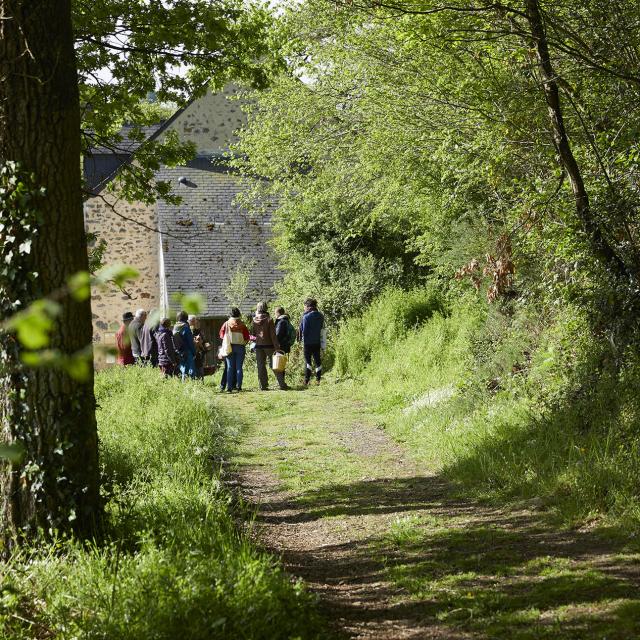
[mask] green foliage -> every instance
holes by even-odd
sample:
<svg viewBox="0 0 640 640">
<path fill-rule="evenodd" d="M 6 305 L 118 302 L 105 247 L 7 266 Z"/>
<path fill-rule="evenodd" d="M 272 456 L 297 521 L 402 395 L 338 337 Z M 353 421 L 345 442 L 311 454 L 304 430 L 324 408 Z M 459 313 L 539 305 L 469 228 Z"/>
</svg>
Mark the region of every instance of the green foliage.
<svg viewBox="0 0 640 640">
<path fill-rule="evenodd" d="M 177 293 L 172 296 L 172 302 L 179 308 L 191 315 L 198 315 L 206 311 L 207 304 L 205 296 L 199 293 L 189 293 L 185 294 Z"/>
<path fill-rule="evenodd" d="M 226 300 L 230 306 L 235 306 L 241 309 L 246 305 L 248 301 L 249 289 L 251 282 L 253 272 L 256 266 L 255 260 L 246 260 L 242 259 L 234 270 L 224 290 L 224 295 Z"/>
<path fill-rule="evenodd" d="M 0 247 L 3 258 L 0 267 L 0 318 L 4 319 L 9 315 L 20 309 L 32 283 L 36 276 L 30 262 L 31 250 L 34 237 L 38 232 L 38 227 L 42 219 L 38 211 L 38 200 L 44 197 L 44 191 L 37 186 L 34 176 L 22 170 L 18 163 L 8 160 L 0 166 Z"/>
<path fill-rule="evenodd" d="M 445 309 L 443 295 L 433 286 L 429 288 L 418 289 L 408 292 L 390 289 L 381 294 L 361 315 L 352 317 L 342 323 L 335 343 L 336 357 L 336 368 L 339 375 L 361 375 L 366 367 L 377 354 L 391 352 L 403 342 L 410 331 L 417 330 L 436 313 L 443 314 Z"/>
<path fill-rule="evenodd" d="M 88 269 L 90 274 L 94 274 L 105 266 L 104 263 L 104 256 L 108 247 L 106 240 L 103 238 L 99 238 L 97 233 L 86 232 L 87 244 L 89 248 L 88 263 Z"/>
<path fill-rule="evenodd" d="M 219 89 L 231 80 L 242 80 L 253 86 L 264 86 L 271 67 L 280 64 L 266 55 L 272 45 L 267 30 L 272 20 L 269 11 L 260 3 L 228 0 L 212 3 L 205 0 L 172 0 L 147 4 L 125 0 L 109 0 L 98 4 L 84 0 L 77 0 L 72 4 L 81 102 L 90 108 L 82 108 L 83 154 L 91 147 L 102 146 L 117 151 L 120 142 L 117 133 L 124 122 L 131 126 L 130 139 L 144 139 L 143 127 L 156 123 L 167 115 L 166 105 L 184 106 L 190 99 L 201 97 L 209 87 Z M 143 145 L 136 154 L 136 163 L 125 165 L 119 175 L 118 187 L 122 197 L 150 202 L 158 198 L 170 198 L 168 184 L 154 181 L 154 173 L 160 165 L 173 166 L 185 163 L 196 151 L 190 143 L 179 143 L 176 136 L 168 135 L 162 140 Z M 150 104 L 146 97 L 150 93 L 156 94 L 157 102 Z"/>
<path fill-rule="evenodd" d="M 34 629 L 62 640 L 76 638 L 141 638 L 209 640 L 213 638 L 315 638 L 323 635 L 305 589 L 285 576 L 270 557 L 253 549 L 247 535 L 237 530 L 232 499 L 213 473 L 238 434 L 215 407 L 210 388 L 161 379 L 156 369 L 117 368 L 97 375 L 96 391 L 108 517 L 107 540 L 96 546 L 61 541 L 45 549 L 23 551 L 12 559 L 0 579 L 0 636 L 19 640 L 33 637 Z"/>
<path fill-rule="evenodd" d="M 140 102 L 140 108 L 142 119 L 141 121 L 153 124 L 161 122 L 173 116 L 178 109 L 177 103 L 173 102 L 160 102 L 156 100 L 147 100 Z"/>
<path fill-rule="evenodd" d="M 66 298 L 71 298 L 82 302 L 90 297 L 92 285 L 102 287 L 112 284 L 120 288 L 138 276 L 138 272 L 130 266 L 116 264 L 102 269 L 93 275 L 86 272 L 79 272 L 68 278 L 67 285 L 52 293 L 49 297 L 36 300 L 23 309 L 7 317 L 0 327 L 5 333 L 6 339 L 15 351 L 13 368 L 20 362 L 30 368 L 41 367 L 57 367 L 67 373 L 75 380 L 82 381 L 88 379 L 93 363 L 93 352 L 91 346 L 70 355 L 54 349 L 48 349 L 52 332 L 56 330 L 56 324 Z"/>
<path fill-rule="evenodd" d="M 7 390 L 3 402 L 12 421 L 11 430 L 5 429 L 4 438 L 11 436 L 10 442 L 3 443 L 0 458 L 17 462 L 21 456 L 31 425 L 31 419 L 24 393 L 28 378 L 20 362 L 20 349 L 16 334 L 36 348 L 47 343 L 51 326 L 48 311 L 52 310 L 56 303 L 42 301 L 32 317 L 24 308 L 25 302 L 31 299 L 37 276 L 31 257 L 32 244 L 41 223 L 41 217 L 38 211 L 38 203 L 45 195 L 43 190 L 38 187 L 34 176 L 22 169 L 17 162 L 8 161 L 0 164 L 0 244 L 2 259 L 0 266 L 0 387 Z"/>
<path fill-rule="evenodd" d="M 15 331 L 20 342 L 25 348 L 33 350 L 45 348 L 49 343 L 49 337 L 55 325 L 55 319 L 62 309 L 58 302 L 48 299 L 41 299 L 33 303 L 25 310 L 15 314 L 5 323 L 6 330 Z"/>
<path fill-rule="evenodd" d="M 558 167 L 547 106 L 530 48 L 530 27 L 520 7 L 510 3 L 468 11 L 459 3 L 444 7 L 398 3 L 394 9 L 375 3 L 337 8 L 323 0 L 310 0 L 287 9 L 278 23 L 288 68 L 266 91 L 254 94 L 249 108 L 249 124 L 237 149 L 245 155 L 238 163 L 250 174 L 269 178 L 246 197 L 248 202 L 265 193 L 277 199 L 276 244 L 288 277 L 282 291 L 290 300 L 313 292 L 333 316 L 350 315 L 387 285 L 414 288 L 433 272 L 446 281 L 475 259 L 479 288 L 487 290 L 498 281 L 505 295 L 541 299 L 551 305 L 570 303 L 594 307 L 611 298 L 634 317 L 634 284 L 616 285 L 590 244 L 589 235 L 578 215 L 571 183 Z M 597 4 L 566 1 L 544 5 L 544 16 L 570 141 L 589 194 L 598 229 L 631 273 L 638 266 L 637 215 L 640 204 L 635 156 L 639 92 L 637 58 L 621 51 L 639 51 L 638 32 L 628 26 L 638 19 L 637 7 L 630 2 Z M 512 283 L 500 282 L 505 263 L 516 268 Z M 610 324 L 618 323 L 620 313 L 611 313 Z M 333 302 L 344 298 L 343 309 Z"/>
<path fill-rule="evenodd" d="M 8 460 L 10 462 L 14 464 L 18 464 L 22 460 L 24 456 L 24 447 L 19 443 L 10 444 L 6 444 L 0 443 L 0 459 Z"/>
</svg>

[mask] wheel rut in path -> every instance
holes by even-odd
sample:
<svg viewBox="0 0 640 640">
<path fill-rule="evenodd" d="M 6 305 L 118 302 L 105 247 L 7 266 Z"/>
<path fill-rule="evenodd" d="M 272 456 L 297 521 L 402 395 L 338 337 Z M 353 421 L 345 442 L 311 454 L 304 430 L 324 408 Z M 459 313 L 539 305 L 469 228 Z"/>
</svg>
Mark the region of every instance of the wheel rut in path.
<svg viewBox="0 0 640 640">
<path fill-rule="evenodd" d="M 591 635 L 588 630 L 618 614 L 615 602 L 631 603 L 632 593 L 637 593 L 639 560 L 630 566 L 588 531 L 559 532 L 545 524 L 541 515 L 529 509 L 503 510 L 454 497 L 446 482 L 423 468 L 377 426 L 363 405 L 346 396 L 331 397 L 323 388 L 298 393 L 264 393 L 225 398 L 225 407 L 239 413 L 250 425 L 228 480 L 256 511 L 252 534 L 261 546 L 281 558 L 287 572 L 303 579 L 319 599 L 320 607 L 339 637 L 375 639 L 515 637 L 625 638 L 635 635 Z M 567 569 L 547 611 L 542 611 L 530 635 L 517 616 L 536 606 L 548 586 L 542 567 L 546 558 L 552 567 L 556 561 Z M 411 579 L 443 580 L 443 572 L 452 583 L 421 593 L 411 589 Z M 605 578 L 592 584 L 583 579 L 583 572 L 592 569 Z M 567 622 L 559 625 L 554 605 L 561 606 Z M 478 611 L 485 616 L 486 627 L 472 618 Z M 640 618 L 640 603 L 632 629 Z M 512 612 L 514 623 L 504 617 Z"/>
</svg>

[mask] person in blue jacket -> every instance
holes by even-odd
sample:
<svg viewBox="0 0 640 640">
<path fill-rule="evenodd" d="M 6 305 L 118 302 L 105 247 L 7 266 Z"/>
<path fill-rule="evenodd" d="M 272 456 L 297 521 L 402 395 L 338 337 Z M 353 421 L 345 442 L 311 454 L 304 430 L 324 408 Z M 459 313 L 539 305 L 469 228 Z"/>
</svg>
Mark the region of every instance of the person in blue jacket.
<svg viewBox="0 0 640 640">
<path fill-rule="evenodd" d="M 304 301 L 304 313 L 300 322 L 298 339 L 303 343 L 303 351 L 306 365 L 305 374 L 305 385 L 309 384 L 313 369 L 312 360 L 315 365 L 315 370 L 316 384 L 320 383 L 322 371 L 321 358 L 321 353 L 323 337 L 324 321 L 324 316 L 317 308 L 317 301 L 311 297 Z"/>
<path fill-rule="evenodd" d="M 173 330 L 174 346 L 180 357 L 180 363 L 179 367 L 183 382 L 187 377 L 192 378 L 196 378 L 195 362 L 196 348 L 192 332 L 188 322 L 188 315 L 185 311 L 181 311 L 178 315 Z"/>
</svg>

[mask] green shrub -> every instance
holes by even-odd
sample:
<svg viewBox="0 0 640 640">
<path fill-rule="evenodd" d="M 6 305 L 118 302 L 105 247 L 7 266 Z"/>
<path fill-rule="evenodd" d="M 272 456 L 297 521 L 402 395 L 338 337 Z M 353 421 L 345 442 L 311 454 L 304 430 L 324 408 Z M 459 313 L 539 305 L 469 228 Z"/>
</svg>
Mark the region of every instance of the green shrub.
<svg viewBox="0 0 640 640">
<path fill-rule="evenodd" d="M 254 550 L 246 535 L 238 531 L 231 508 L 232 499 L 213 473 L 236 435 L 234 428 L 222 420 L 213 403 L 211 386 L 162 379 L 157 370 L 130 368 L 116 368 L 97 376 L 96 389 L 102 462 L 104 467 L 108 519 L 105 542 L 88 547 L 74 542 L 59 542 L 46 549 L 23 551 L 8 564 L 0 581 L 0 636 L 17 640 L 38 637 L 126 640 L 137 638 L 207 640 L 215 638 L 312 638 L 322 635 L 310 597 L 298 583 L 292 584 L 269 556 Z"/>
<path fill-rule="evenodd" d="M 391 350 L 404 339 L 409 330 L 417 328 L 434 314 L 444 312 L 443 297 L 435 286 L 408 291 L 389 289 L 384 292 L 360 315 L 346 320 L 340 327 L 335 346 L 335 364 L 339 375 L 359 375 L 371 360 L 374 354 Z"/>
</svg>

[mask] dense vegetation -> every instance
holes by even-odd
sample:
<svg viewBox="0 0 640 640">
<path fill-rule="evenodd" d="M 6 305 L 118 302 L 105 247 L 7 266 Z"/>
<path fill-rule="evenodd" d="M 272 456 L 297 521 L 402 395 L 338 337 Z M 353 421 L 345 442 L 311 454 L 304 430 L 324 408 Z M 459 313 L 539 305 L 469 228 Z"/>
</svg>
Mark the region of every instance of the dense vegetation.
<svg viewBox="0 0 640 640">
<path fill-rule="evenodd" d="M 605 516 L 609 523 L 626 523 L 636 529 L 640 523 L 638 468 L 640 402 L 637 391 L 640 379 L 639 360 L 636 352 L 630 351 L 620 369 L 601 369 L 602 358 L 610 357 L 610 349 L 591 334 L 587 315 L 577 307 L 562 309 L 552 318 L 534 314 L 526 307 L 509 314 L 471 295 L 456 300 L 448 310 L 443 299 L 437 307 L 432 293 L 391 291 L 383 295 L 362 315 L 344 323 L 337 343 L 337 366 L 340 374 L 356 377 L 364 395 L 374 404 L 393 436 L 409 445 L 414 454 L 473 494 L 494 499 L 525 500 L 551 508 L 566 523 L 576 523 L 593 516 Z M 382 321 L 385 331 L 364 333 L 361 328 Z M 416 326 L 413 319 L 430 316 L 427 320 Z"/>
<path fill-rule="evenodd" d="M 266 194 L 279 199 L 275 241 L 288 275 L 279 293 L 288 301 L 315 294 L 340 332 L 335 356 L 339 373 L 363 380 L 366 397 L 375 399 L 395 434 L 455 478 L 492 495 L 544 496 L 570 519 L 595 512 L 637 517 L 638 386 L 638 244 L 640 92 L 640 12 L 633 2 L 461 2 L 337 3 L 309 0 L 284 13 L 279 26 L 288 67 L 266 91 L 254 95 L 249 124 L 240 143 L 245 171 L 270 178 L 246 196 L 248 202 Z"/>
<path fill-rule="evenodd" d="M 237 527 L 238 506 L 220 483 L 215 472 L 237 434 L 232 423 L 215 409 L 210 387 L 159 379 L 156 371 L 118 368 L 97 376 L 98 422 L 102 446 L 103 480 L 108 518 L 103 544 L 97 545 L 62 540 L 41 549 L 22 548 L 4 565 L 0 589 L 0 637 L 17 640 L 36 637 L 129 639 L 134 638 L 266 638 L 313 637 L 318 630 L 309 598 L 300 584 L 292 583 L 269 556 L 257 552 Z"/>
</svg>

